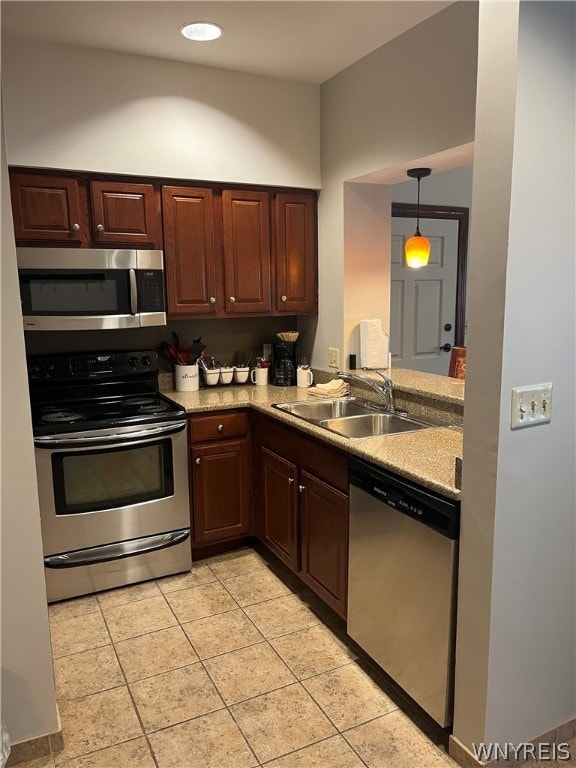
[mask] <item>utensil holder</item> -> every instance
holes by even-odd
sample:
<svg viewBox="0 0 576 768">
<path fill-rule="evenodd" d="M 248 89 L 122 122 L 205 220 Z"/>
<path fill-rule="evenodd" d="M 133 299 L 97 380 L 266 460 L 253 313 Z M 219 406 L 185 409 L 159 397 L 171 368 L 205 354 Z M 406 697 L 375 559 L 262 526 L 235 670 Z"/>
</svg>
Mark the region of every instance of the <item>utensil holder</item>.
<svg viewBox="0 0 576 768">
<path fill-rule="evenodd" d="M 175 365 L 175 387 L 176 391 L 195 391 L 199 390 L 199 369 L 198 365 Z"/>
</svg>

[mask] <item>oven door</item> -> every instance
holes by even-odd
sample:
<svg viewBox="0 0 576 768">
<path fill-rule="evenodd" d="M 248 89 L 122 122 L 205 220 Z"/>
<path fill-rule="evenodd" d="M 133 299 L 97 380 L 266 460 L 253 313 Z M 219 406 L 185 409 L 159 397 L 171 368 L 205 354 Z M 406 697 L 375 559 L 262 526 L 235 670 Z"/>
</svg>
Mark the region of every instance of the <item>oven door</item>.
<svg viewBox="0 0 576 768">
<path fill-rule="evenodd" d="M 44 556 L 48 556 L 96 548 L 105 545 L 126 542 L 190 528 L 188 480 L 186 422 L 168 423 L 48 436 L 35 439 L 37 472 Z M 117 553 L 120 558 L 128 553 Z"/>
</svg>

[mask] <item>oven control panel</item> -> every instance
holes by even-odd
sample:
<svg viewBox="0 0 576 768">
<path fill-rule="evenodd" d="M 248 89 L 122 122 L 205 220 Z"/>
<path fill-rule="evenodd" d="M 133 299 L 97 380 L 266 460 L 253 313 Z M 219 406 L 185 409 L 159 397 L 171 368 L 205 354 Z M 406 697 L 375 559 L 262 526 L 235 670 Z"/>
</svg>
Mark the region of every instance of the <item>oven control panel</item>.
<svg viewBox="0 0 576 768">
<path fill-rule="evenodd" d="M 30 357 L 27 362 L 29 379 L 36 382 L 49 381 L 53 382 L 58 381 L 63 382 L 82 379 L 103 380 L 111 378 L 128 378 L 132 376 L 147 374 L 158 374 L 158 355 L 155 351 L 145 350 L 143 351 L 113 352 L 92 353 L 68 355 L 38 356 Z"/>
</svg>

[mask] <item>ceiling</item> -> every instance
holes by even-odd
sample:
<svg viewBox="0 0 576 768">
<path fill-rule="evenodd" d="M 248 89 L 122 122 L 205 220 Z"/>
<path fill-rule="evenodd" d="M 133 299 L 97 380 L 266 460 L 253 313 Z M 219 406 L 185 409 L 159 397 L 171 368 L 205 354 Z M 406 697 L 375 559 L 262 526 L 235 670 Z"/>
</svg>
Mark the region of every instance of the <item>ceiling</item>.
<svg viewBox="0 0 576 768">
<path fill-rule="evenodd" d="M 196 2 L 164 0 L 97 0 L 5 0 L 1 5 L 2 36 L 68 44 L 113 51 L 118 51 L 311 83 L 320 84 L 368 54 L 451 4 L 454 0 L 293 0 L 279 2 L 272 0 L 248 0 Z M 213 21 L 225 29 L 223 37 L 213 43 L 195 43 L 185 40 L 178 32 L 182 25 L 192 20 Z"/>
</svg>

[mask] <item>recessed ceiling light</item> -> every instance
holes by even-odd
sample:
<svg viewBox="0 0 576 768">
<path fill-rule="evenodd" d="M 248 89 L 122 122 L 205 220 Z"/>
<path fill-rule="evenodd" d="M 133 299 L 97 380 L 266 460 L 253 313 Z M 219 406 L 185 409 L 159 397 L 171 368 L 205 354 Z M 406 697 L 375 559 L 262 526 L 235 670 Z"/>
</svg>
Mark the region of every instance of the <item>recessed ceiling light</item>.
<svg viewBox="0 0 576 768">
<path fill-rule="evenodd" d="M 195 41 L 210 41 L 218 39 L 223 34 L 223 28 L 216 24 L 209 22 L 193 22 L 185 25 L 180 28 L 181 34 L 188 39 Z"/>
</svg>

